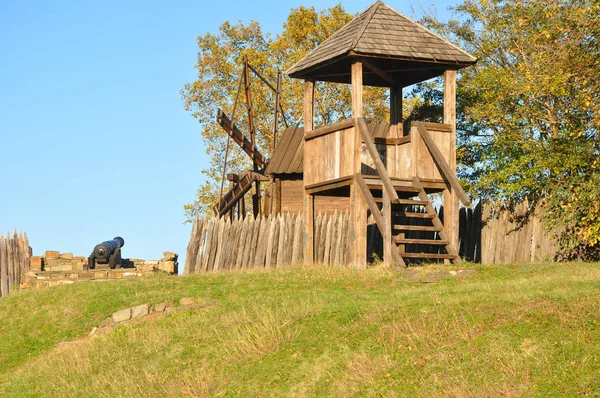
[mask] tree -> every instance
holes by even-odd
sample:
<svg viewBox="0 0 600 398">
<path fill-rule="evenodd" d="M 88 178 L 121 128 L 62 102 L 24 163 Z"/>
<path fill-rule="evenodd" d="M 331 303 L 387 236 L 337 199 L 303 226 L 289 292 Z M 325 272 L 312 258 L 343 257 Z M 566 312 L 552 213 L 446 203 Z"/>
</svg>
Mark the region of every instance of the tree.
<svg viewBox="0 0 600 398">
<path fill-rule="evenodd" d="M 500 199 L 515 203 L 527 198 L 533 210 L 538 203 L 545 203 L 546 226 L 560 232 L 559 238 L 566 258 L 596 258 L 600 252 L 600 177 L 598 172 L 600 112 L 600 36 L 600 3 L 594 0 L 545 0 L 536 2 L 524 0 L 467 0 L 455 8 L 458 18 L 447 23 L 440 23 L 432 19 L 425 21 L 479 58 L 478 64 L 462 72 L 458 87 L 459 120 L 457 129 L 460 147 L 461 176 L 469 182 L 471 191 L 480 197 Z M 430 86 L 419 90 L 435 100 L 434 88 Z"/>
<path fill-rule="evenodd" d="M 204 172 L 207 181 L 199 188 L 196 202 L 185 206 L 186 216 L 190 217 L 203 212 L 218 200 L 227 136 L 215 120 L 218 107 L 231 114 L 243 58 L 247 57 L 250 63 L 264 77 L 274 82 L 278 71 L 284 71 L 353 18 L 340 4 L 319 12 L 313 7 L 301 7 L 291 10 L 281 33 L 274 37 L 263 32 L 257 22 L 232 24 L 224 22 L 216 35 L 208 33 L 198 38 L 199 51 L 197 64 L 198 80 L 185 85 L 181 93 L 186 107 L 200 123 L 210 165 Z M 329 124 L 349 117 L 351 113 L 351 93 L 348 85 L 321 83 L 316 84 L 315 124 Z M 252 83 L 252 92 L 257 135 L 257 146 L 261 153 L 268 155 L 272 153 L 273 136 L 272 132 L 274 97 L 272 91 L 255 78 Z M 303 85 L 301 81 L 284 78 L 282 82 L 282 103 L 288 121 L 295 125 L 301 120 L 302 113 Z M 365 117 L 387 118 L 388 112 L 388 91 L 378 88 L 365 89 Z M 241 171 L 250 167 L 250 160 L 233 144 L 229 156 L 229 170 Z M 246 101 L 242 94 L 234 120 L 242 131 L 248 131 L 247 119 L 244 114 Z"/>
</svg>

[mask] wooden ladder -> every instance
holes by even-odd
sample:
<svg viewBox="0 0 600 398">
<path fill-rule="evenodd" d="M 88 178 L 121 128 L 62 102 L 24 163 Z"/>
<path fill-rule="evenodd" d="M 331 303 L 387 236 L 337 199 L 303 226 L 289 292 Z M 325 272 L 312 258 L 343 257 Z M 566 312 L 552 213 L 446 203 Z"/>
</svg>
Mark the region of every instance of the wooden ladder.
<svg viewBox="0 0 600 398">
<path fill-rule="evenodd" d="M 391 251 L 394 258 L 394 262 L 401 266 L 406 266 L 405 258 L 411 261 L 448 259 L 455 265 L 460 265 L 461 261 L 457 251 L 445 230 L 418 177 L 413 177 L 413 192 L 418 199 L 397 199 L 392 202 L 391 215 L 384 215 L 377 205 L 376 201 L 366 183 L 363 174 L 355 174 L 355 181 L 365 199 L 384 240 L 386 223 L 392 223 L 395 219 L 406 220 L 417 218 L 426 220 L 430 220 L 431 226 L 413 225 L 405 223 L 393 223 L 392 230 L 398 232 L 390 237 L 396 249 Z M 425 232 L 434 233 L 433 237 L 406 238 L 405 233 L 412 234 L 416 232 Z M 420 250 L 412 252 L 406 252 L 406 245 Z M 415 208 L 425 208 L 425 213 L 413 211 Z M 446 253 L 440 253 L 443 249 Z"/>
<path fill-rule="evenodd" d="M 256 173 L 250 172 L 245 172 L 240 175 L 239 179 L 230 190 L 226 192 L 218 203 L 214 205 L 213 209 L 216 215 L 220 217 L 226 214 L 252 187 L 252 183 L 257 180 L 260 180 L 262 176 L 260 176 Z"/>
</svg>

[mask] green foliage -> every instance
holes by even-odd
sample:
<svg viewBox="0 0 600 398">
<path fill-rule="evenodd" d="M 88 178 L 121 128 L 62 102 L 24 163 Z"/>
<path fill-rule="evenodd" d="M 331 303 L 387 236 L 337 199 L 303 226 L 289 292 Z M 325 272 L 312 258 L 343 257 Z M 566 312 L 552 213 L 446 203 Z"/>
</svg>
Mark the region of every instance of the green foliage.
<svg viewBox="0 0 600 398">
<path fill-rule="evenodd" d="M 479 58 L 478 65 L 464 70 L 458 84 L 458 114 L 459 154 L 462 165 L 461 176 L 469 181 L 471 190 L 479 196 L 518 202 L 528 199 L 533 209 L 541 202 L 546 206 L 546 226 L 560 232 L 565 257 L 570 258 L 598 254 L 600 235 L 600 212 L 597 204 L 600 192 L 597 160 L 600 154 L 598 130 L 600 126 L 600 65 L 598 61 L 600 30 L 600 3 L 592 0 L 547 0 L 534 2 L 523 0 L 466 0 L 456 8 L 458 19 L 442 24 L 430 19 L 428 23 Z"/>
<path fill-rule="evenodd" d="M 382 396 L 391 397 L 502 396 L 553 397 L 596 396 L 600 391 L 600 303 L 599 264 L 580 263 L 554 264 L 476 266 L 477 274 L 468 278 L 451 277 L 436 283 L 409 283 L 404 274 L 379 267 L 366 270 L 300 267 L 175 277 L 158 277 L 97 283 L 91 282 L 27 291 L 0 299 L 0 397 L 94 397 L 269 396 Z M 126 324 L 105 335 L 90 339 L 87 333 L 115 311 L 142 303 L 176 302 L 183 297 L 192 297 L 211 306 Z M 442 265 L 418 268 L 423 277 L 445 271 Z"/>
<path fill-rule="evenodd" d="M 346 12 L 340 4 L 319 12 L 313 7 L 300 7 L 292 10 L 280 34 L 275 36 L 263 32 L 257 22 L 232 24 L 226 21 L 219 29 L 219 34 L 208 33 L 198 38 L 199 51 L 197 64 L 198 80 L 185 85 L 182 91 L 185 107 L 201 123 L 201 131 L 210 161 L 210 167 L 204 171 L 206 180 L 199 190 L 196 202 L 185 206 L 188 219 L 213 204 L 218 196 L 226 143 L 226 134 L 215 121 L 217 109 L 221 107 L 226 113 L 231 114 L 237 88 L 243 57 L 247 57 L 251 65 L 274 85 L 278 71 L 284 71 L 352 19 L 352 15 Z M 348 85 L 316 83 L 315 125 L 324 125 L 345 119 L 351 114 L 351 95 Z M 251 88 L 257 135 L 257 146 L 262 153 L 268 156 L 272 155 L 273 133 L 274 94 L 253 75 Z M 288 123 L 295 125 L 300 122 L 302 114 L 303 82 L 285 77 L 282 82 L 282 104 Z M 389 111 L 386 91 L 378 88 L 365 89 L 365 117 L 386 118 Z M 229 172 L 249 169 L 250 160 L 233 143 L 229 158 Z M 242 92 L 235 118 L 236 123 L 243 132 L 248 132 L 248 128 L 245 104 L 246 100 Z"/>
</svg>

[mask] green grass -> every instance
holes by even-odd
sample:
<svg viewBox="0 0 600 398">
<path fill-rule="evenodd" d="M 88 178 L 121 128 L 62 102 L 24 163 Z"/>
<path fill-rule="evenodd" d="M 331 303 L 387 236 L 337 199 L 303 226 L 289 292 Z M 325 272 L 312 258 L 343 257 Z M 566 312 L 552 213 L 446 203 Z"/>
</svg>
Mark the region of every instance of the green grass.
<svg viewBox="0 0 600 398">
<path fill-rule="evenodd" d="M 513 397 L 518 396 L 600 396 L 600 264 L 569 263 L 508 266 L 475 266 L 479 273 L 466 279 L 450 278 L 435 284 L 409 283 L 398 273 L 380 268 L 365 270 L 298 268 L 178 277 L 149 277 L 145 279 L 71 285 L 23 292 L 0 300 L 0 396 L 64 396 L 87 397 L 142 396 L 393 396 Z M 91 329 L 116 310 L 138 304 L 177 300 L 190 296 L 215 305 L 145 322 L 127 324 L 99 338 L 85 338 Z M 79 339 L 77 343 L 58 347 L 59 342 Z"/>
</svg>

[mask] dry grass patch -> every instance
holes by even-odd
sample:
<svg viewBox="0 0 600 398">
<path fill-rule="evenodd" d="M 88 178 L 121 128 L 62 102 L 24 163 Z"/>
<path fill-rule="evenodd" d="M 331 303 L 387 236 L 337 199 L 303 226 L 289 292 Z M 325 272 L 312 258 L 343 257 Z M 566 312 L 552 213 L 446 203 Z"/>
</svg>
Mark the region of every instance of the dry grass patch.
<svg viewBox="0 0 600 398">
<path fill-rule="evenodd" d="M 226 356 L 225 360 L 231 360 L 242 361 L 275 353 L 287 342 L 295 336 L 289 326 L 294 319 L 282 310 L 273 310 L 265 307 L 253 310 L 243 309 L 233 314 L 228 314 L 224 323 L 225 327 L 217 327 L 213 326 L 212 330 L 217 344 L 221 347 L 223 352 Z"/>
</svg>

